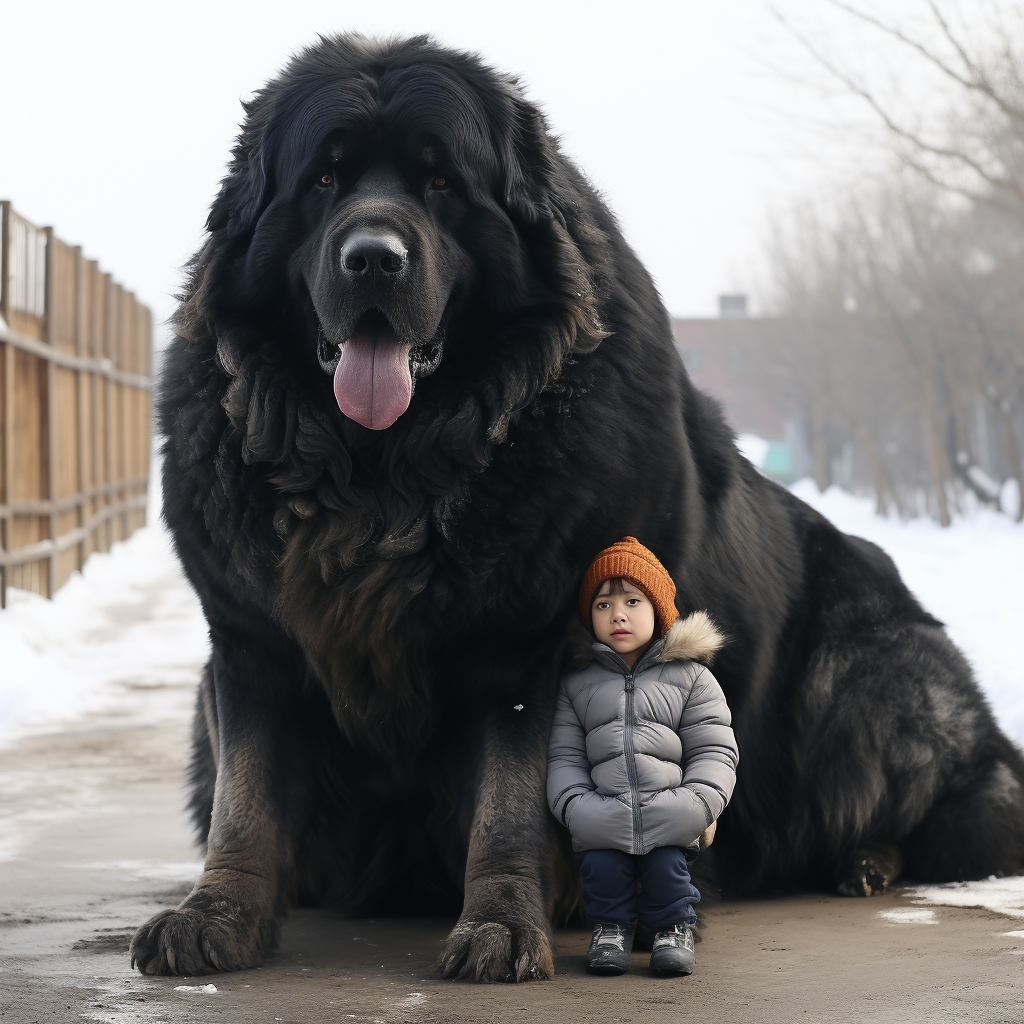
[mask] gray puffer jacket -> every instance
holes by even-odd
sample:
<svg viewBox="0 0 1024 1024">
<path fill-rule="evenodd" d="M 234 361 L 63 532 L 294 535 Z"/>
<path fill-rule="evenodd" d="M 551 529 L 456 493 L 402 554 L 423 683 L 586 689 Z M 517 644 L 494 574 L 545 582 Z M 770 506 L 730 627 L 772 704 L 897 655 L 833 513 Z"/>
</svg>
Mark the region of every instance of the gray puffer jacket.
<svg viewBox="0 0 1024 1024">
<path fill-rule="evenodd" d="M 571 830 L 574 851 L 610 848 L 640 856 L 659 846 L 691 846 L 722 812 L 733 793 L 739 754 L 731 725 L 731 714 L 720 685 L 701 661 L 709 661 L 724 641 L 705 612 L 698 612 L 678 621 L 630 668 L 608 645 L 591 643 L 593 663 L 563 678 L 550 738 L 547 799 L 554 816 Z"/>
</svg>

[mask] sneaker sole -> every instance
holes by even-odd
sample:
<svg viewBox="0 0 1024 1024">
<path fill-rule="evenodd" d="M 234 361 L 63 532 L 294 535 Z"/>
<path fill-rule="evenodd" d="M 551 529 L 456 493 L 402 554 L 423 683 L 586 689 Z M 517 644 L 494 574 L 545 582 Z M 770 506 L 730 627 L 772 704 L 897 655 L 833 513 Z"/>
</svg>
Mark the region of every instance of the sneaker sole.
<svg viewBox="0 0 1024 1024">
<path fill-rule="evenodd" d="M 609 976 L 626 974 L 629 967 L 621 967 L 606 965 L 597 965 L 593 966 L 587 965 L 587 971 L 592 974 Z"/>
<path fill-rule="evenodd" d="M 651 972 L 652 976 L 659 977 L 682 976 L 687 976 L 691 974 L 693 969 L 691 966 L 686 968 L 652 969 Z"/>
</svg>

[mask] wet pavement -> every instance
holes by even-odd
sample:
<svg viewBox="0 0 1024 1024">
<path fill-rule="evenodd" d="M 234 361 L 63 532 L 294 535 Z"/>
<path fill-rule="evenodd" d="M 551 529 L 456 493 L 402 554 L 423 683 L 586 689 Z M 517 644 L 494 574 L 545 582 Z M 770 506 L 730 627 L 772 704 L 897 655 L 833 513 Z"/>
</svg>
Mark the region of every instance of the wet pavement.
<svg viewBox="0 0 1024 1024">
<path fill-rule="evenodd" d="M 158 724 L 152 715 L 93 715 L 57 732 L 34 736 L 0 749 L 0 1022 L 15 1024 L 62 1021 L 133 1022 L 461 1022 L 709 1022 L 973 1022 L 1019 1024 L 1024 1020 L 1024 930 L 1024 921 L 984 910 L 939 906 L 923 912 L 902 892 L 862 901 L 815 895 L 715 905 L 705 913 L 704 941 L 697 947 L 698 965 L 691 978 L 655 979 L 646 973 L 645 954 L 635 953 L 631 973 L 621 978 L 590 978 L 581 964 L 589 935 L 575 930 L 557 933 L 556 978 L 550 982 L 485 987 L 437 980 L 429 970 L 452 921 L 435 919 L 352 921 L 321 910 L 294 911 L 284 925 L 281 946 L 260 969 L 195 979 L 145 978 L 129 967 L 127 947 L 135 927 L 159 909 L 178 903 L 201 869 L 184 812 L 183 778 L 190 686 L 164 694 L 165 722 Z"/>
</svg>

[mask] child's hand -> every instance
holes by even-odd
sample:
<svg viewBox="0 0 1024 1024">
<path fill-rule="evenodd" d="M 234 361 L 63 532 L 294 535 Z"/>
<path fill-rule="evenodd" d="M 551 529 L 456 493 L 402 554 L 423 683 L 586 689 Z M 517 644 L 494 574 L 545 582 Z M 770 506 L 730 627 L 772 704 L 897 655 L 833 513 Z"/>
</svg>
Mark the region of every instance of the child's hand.
<svg viewBox="0 0 1024 1024">
<path fill-rule="evenodd" d="M 713 822 L 701 835 L 699 841 L 699 847 L 702 851 L 712 844 L 716 830 L 717 822 Z"/>
</svg>

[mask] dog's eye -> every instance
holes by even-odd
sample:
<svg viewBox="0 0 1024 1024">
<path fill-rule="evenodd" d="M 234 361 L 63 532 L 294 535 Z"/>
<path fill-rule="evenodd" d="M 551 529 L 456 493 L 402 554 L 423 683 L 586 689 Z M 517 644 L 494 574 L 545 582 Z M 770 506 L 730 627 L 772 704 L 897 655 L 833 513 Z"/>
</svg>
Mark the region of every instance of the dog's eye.
<svg viewBox="0 0 1024 1024">
<path fill-rule="evenodd" d="M 318 180 L 318 185 L 322 187 L 331 187 L 334 183 L 334 179 L 333 175 L 325 171 Z"/>
<path fill-rule="evenodd" d="M 431 183 L 431 189 L 437 191 L 442 191 L 450 188 L 450 184 L 446 178 L 439 176 L 433 179 Z"/>
</svg>

